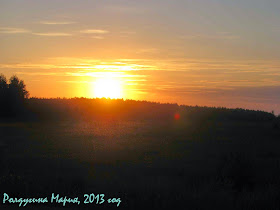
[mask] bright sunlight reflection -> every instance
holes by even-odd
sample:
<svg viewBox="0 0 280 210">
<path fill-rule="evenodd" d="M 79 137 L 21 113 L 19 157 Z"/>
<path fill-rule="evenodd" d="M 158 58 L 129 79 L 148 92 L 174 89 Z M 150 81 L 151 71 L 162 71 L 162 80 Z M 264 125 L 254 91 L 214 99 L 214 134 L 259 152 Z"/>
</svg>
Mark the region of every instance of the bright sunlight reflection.
<svg viewBox="0 0 280 210">
<path fill-rule="evenodd" d="M 120 81 L 116 78 L 101 78 L 97 79 L 94 85 L 94 94 L 96 98 L 101 98 L 106 97 L 104 98 L 109 98 L 113 99 L 122 98 L 122 86 Z"/>
</svg>

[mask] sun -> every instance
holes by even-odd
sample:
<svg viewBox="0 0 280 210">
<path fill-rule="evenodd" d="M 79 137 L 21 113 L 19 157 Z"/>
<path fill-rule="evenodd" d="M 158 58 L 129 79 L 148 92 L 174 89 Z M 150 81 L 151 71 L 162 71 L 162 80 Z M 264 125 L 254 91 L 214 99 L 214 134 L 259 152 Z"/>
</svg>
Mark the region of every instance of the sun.
<svg viewBox="0 0 280 210">
<path fill-rule="evenodd" d="M 109 98 L 113 99 L 122 98 L 122 87 L 121 83 L 118 79 L 114 78 L 100 78 L 98 79 L 97 79 L 94 85 L 94 94 L 96 98 L 101 98 L 106 97 L 104 98 Z"/>
</svg>

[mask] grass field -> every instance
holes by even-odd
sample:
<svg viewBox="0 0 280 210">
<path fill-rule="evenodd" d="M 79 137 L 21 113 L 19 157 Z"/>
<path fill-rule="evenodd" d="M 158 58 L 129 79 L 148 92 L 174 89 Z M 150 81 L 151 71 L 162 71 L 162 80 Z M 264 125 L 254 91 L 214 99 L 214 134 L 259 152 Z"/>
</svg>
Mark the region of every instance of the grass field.
<svg viewBox="0 0 280 210">
<path fill-rule="evenodd" d="M 122 202 L 118 208 L 133 209 L 175 207 L 184 205 L 186 209 L 280 209 L 280 130 L 274 128 L 271 121 L 250 122 L 244 121 L 227 121 L 193 122 L 187 119 L 166 121 L 136 120 L 97 120 L 85 121 L 63 120 L 55 122 L 34 122 L 4 123 L 0 124 L 1 170 L 0 186 L 1 194 L 5 192 L 12 196 L 28 197 L 45 196 L 53 192 L 72 197 L 82 197 L 84 193 L 103 193 L 109 197 L 120 197 Z M 99 208 L 117 208 L 115 204 L 98 205 Z M 44 205 L 45 208 L 61 207 L 63 205 Z M 93 208 L 89 204 L 78 207 Z M 38 208 L 39 203 L 28 207 Z M 2 207 L 18 207 L 14 204 Z"/>
</svg>

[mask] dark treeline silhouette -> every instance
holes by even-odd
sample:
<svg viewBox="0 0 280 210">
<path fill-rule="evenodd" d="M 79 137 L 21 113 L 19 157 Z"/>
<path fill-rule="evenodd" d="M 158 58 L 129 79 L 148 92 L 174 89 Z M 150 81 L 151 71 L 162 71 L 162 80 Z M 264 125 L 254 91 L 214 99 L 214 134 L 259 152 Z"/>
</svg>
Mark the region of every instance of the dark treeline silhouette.
<svg viewBox="0 0 280 210">
<path fill-rule="evenodd" d="M 11 118 L 20 116 L 23 115 L 25 102 L 29 95 L 29 93 L 26 89 L 26 86 L 23 80 L 21 80 L 16 76 L 12 76 L 9 81 L 9 84 L 5 76 L 1 74 L 0 77 L 0 116 L 4 118 Z"/>
<path fill-rule="evenodd" d="M 118 119 L 143 120 L 147 119 L 154 120 L 174 120 L 175 114 L 179 114 L 181 120 L 192 120 L 192 122 L 237 120 L 246 121 L 259 121 L 276 120 L 275 114 L 262 111 L 256 111 L 238 108 L 236 109 L 230 109 L 222 107 L 208 107 L 190 106 L 166 103 L 164 104 L 153 102 L 129 100 L 100 98 L 95 99 L 81 98 L 73 98 L 69 99 L 65 98 L 28 98 L 29 93 L 26 89 L 25 83 L 16 76 L 12 76 L 8 84 L 6 77 L 0 74 L 0 116 L 2 119 L 13 118 L 19 118 L 27 120 L 59 120 L 68 119 L 91 120 L 98 119 L 107 120 Z"/>
<path fill-rule="evenodd" d="M 72 118 L 77 119 L 91 120 L 98 119 L 126 119 L 137 120 L 135 119 L 143 120 L 147 119 L 154 120 L 173 120 L 176 113 L 179 114 L 181 119 L 186 119 L 196 121 L 204 120 L 208 121 L 223 120 L 261 121 L 273 120 L 276 117 L 271 113 L 261 111 L 257 111 L 238 108 L 236 109 L 232 109 L 221 107 L 207 107 L 191 106 L 172 104 L 165 104 L 153 102 L 129 100 L 117 99 L 104 99 L 106 98 L 97 99 L 77 98 L 65 99 L 55 98 L 57 99 L 30 98 L 27 103 L 27 107 L 37 119 L 44 120 L 49 120 L 68 119 Z"/>
</svg>

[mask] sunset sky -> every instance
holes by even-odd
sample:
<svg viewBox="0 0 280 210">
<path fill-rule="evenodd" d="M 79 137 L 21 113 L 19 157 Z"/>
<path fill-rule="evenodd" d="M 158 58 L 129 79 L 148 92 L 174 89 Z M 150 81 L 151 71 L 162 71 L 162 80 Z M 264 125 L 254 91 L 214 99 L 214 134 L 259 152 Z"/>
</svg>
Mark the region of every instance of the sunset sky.
<svg viewBox="0 0 280 210">
<path fill-rule="evenodd" d="M 147 0 L 0 0 L 0 72 L 8 77 L 15 74 L 25 81 L 32 97 L 88 97 L 92 98 L 106 96 L 128 99 L 144 100 L 192 105 L 238 107 L 280 112 L 280 0 Z"/>
</svg>

